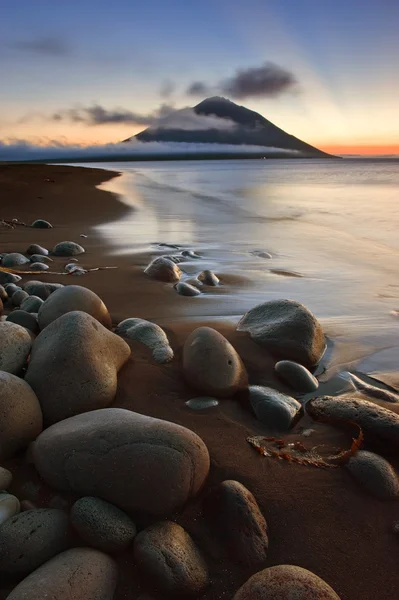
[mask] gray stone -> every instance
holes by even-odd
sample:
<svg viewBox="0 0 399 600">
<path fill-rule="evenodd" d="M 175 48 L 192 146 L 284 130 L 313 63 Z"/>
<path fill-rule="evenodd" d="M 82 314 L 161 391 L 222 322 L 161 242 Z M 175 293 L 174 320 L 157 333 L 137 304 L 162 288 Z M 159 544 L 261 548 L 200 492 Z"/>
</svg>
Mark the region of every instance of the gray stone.
<svg viewBox="0 0 399 600">
<path fill-rule="evenodd" d="M 103 326 L 89 314 L 79 311 L 73 311 L 63 315 L 48 325 L 39 335 L 34 342 L 28 368 L 25 379 L 32 387 L 39 399 L 42 409 L 45 423 L 50 424 L 80 413 L 108 406 L 114 399 L 117 387 L 117 372 L 128 359 L 130 355 L 130 349 L 126 342 Z M 39 310 L 39 326 L 41 322 Z"/>
<path fill-rule="evenodd" d="M 72 525 L 84 541 L 91 546 L 103 551 L 111 553 L 125 550 L 132 542 L 136 534 L 136 529 L 135 525 L 129 516 L 123 511 L 111 504 L 99 498 L 86 496 L 79 499 L 72 507 L 70 515 Z"/>
<path fill-rule="evenodd" d="M 0 467 L 0 491 L 8 489 L 12 482 L 13 476 L 12 478 L 12 473 L 8 470 L 2 467 Z"/>
<path fill-rule="evenodd" d="M 236 593 L 233 600 L 340 600 L 339 597 L 329 585 L 315 574 L 301 567 L 289 565 L 279 565 L 267 568 L 253 575 Z"/>
<path fill-rule="evenodd" d="M 201 294 L 200 290 L 196 287 L 188 283 L 184 282 L 178 282 L 175 286 L 175 288 L 178 294 L 184 296 L 191 296 L 189 297 L 197 296 Z"/>
<path fill-rule="evenodd" d="M 4 302 L 8 300 L 8 294 L 4 287 L 1 284 L 0 286 L 0 299 L 3 303 Z"/>
<path fill-rule="evenodd" d="M 11 300 L 13 306 L 17 307 L 21 306 L 20 305 L 23 301 L 24 300 L 29 297 L 29 294 L 23 290 L 18 290 L 12 295 Z"/>
<path fill-rule="evenodd" d="M 13 283 L 15 284 L 19 282 L 22 278 L 20 275 L 18 275 L 8 272 L 0 271 L 0 284 L 4 285 L 9 283 Z"/>
<path fill-rule="evenodd" d="M 22 290 L 22 287 L 15 285 L 17 284 L 12 283 L 8 283 L 6 284 L 5 285 L 5 289 L 8 295 L 9 299 L 11 299 L 12 295 L 17 291 Z"/>
<path fill-rule="evenodd" d="M 282 358 L 295 361 L 308 367 L 315 365 L 319 362 L 324 353 L 326 345 L 325 338 L 320 324 L 311 312 L 303 305 L 298 302 L 287 300 L 273 300 L 259 305 L 252 309 L 244 315 L 237 326 L 237 330 L 248 332 L 253 341 L 266 348 L 274 354 Z"/>
<path fill-rule="evenodd" d="M 41 600 L 45 597 L 52 600 L 113 600 L 118 576 L 117 567 L 112 558 L 103 553 L 93 549 L 85 548 L 75 548 L 61 553 L 47 562 L 32 573 L 14 588 L 6 600 Z"/>
<path fill-rule="evenodd" d="M 15 323 L 25 328 L 35 334 L 39 332 L 39 326 L 36 318 L 34 315 L 23 310 L 15 310 L 10 313 L 7 317 L 6 321 Z"/>
<path fill-rule="evenodd" d="M 385 459 L 378 455 L 368 451 L 358 451 L 349 461 L 346 466 L 349 471 L 360 484 L 371 494 L 383 499 L 389 499 L 396 498 L 399 494 L 399 483 L 397 475 L 391 464 Z"/>
<path fill-rule="evenodd" d="M 53 259 L 46 255 L 34 254 L 30 256 L 30 259 L 31 263 L 44 263 L 53 262 Z"/>
<path fill-rule="evenodd" d="M 38 313 L 39 310 L 44 301 L 40 298 L 37 296 L 32 295 L 22 301 L 20 308 L 23 310 L 29 313 Z"/>
<path fill-rule="evenodd" d="M 215 487 L 208 496 L 205 503 L 205 510 L 215 529 L 218 533 L 230 556 L 235 562 L 255 568 L 259 568 L 264 565 L 267 559 L 268 545 L 269 544 L 267 523 L 252 493 L 241 483 L 231 480 L 226 480 Z"/>
<path fill-rule="evenodd" d="M 42 330 L 61 316 L 74 311 L 80 311 L 89 314 L 106 327 L 110 329 L 112 325 L 112 321 L 108 310 L 102 300 L 93 292 L 89 289 L 81 286 L 69 285 L 57 290 L 48 297 L 39 309 L 38 314 L 39 325 Z"/>
<path fill-rule="evenodd" d="M 203 270 L 198 276 L 198 280 L 204 283 L 205 285 L 210 286 L 216 286 L 219 284 L 219 280 L 215 273 L 213 271 L 209 270 Z"/>
<path fill-rule="evenodd" d="M 201 259 L 201 256 L 196 253 L 192 250 L 185 250 L 181 252 L 181 255 L 188 258 L 199 259 Z"/>
<path fill-rule="evenodd" d="M 53 249 L 52 253 L 56 256 L 66 257 L 79 255 L 85 252 L 85 249 L 80 245 L 74 242 L 70 241 L 64 241 L 57 244 Z"/>
<path fill-rule="evenodd" d="M 145 274 L 154 279 L 166 282 L 177 282 L 180 278 L 182 273 L 179 267 L 171 260 L 165 257 L 158 257 L 151 262 L 144 271 Z"/>
<path fill-rule="evenodd" d="M 258 420 L 265 424 L 270 430 L 283 431 L 289 430 L 295 423 L 301 411 L 301 404 L 293 398 L 269 387 L 253 385 L 249 387 L 249 400 L 252 408 Z"/>
<path fill-rule="evenodd" d="M 49 265 L 46 264 L 42 262 L 35 262 L 37 263 L 32 263 L 30 269 L 33 271 L 46 271 L 49 269 Z"/>
<path fill-rule="evenodd" d="M 2 262 L 2 266 L 7 268 L 11 268 L 19 266 L 21 266 L 30 262 L 28 258 L 26 258 L 23 254 L 17 253 L 8 253 L 3 257 Z"/>
<path fill-rule="evenodd" d="M 156 514 L 168 514 L 178 509 L 189 499 L 196 495 L 202 486 L 209 470 L 209 454 L 203 441 L 193 432 L 178 425 L 122 409 L 110 408 L 79 415 L 60 422 L 44 431 L 33 445 L 34 463 L 39 473 L 49 485 L 61 491 L 71 491 L 81 495 L 95 495 L 125 510 L 140 511 Z"/>
<path fill-rule="evenodd" d="M 24 577 L 61 552 L 67 549 L 70 544 L 70 533 L 68 516 L 62 511 L 54 509 L 37 509 L 25 511 L 7 520 L 0 529 L 0 571 L 2 575 Z"/>
<path fill-rule="evenodd" d="M 395 449 L 399 448 L 399 415 L 390 410 L 383 408 L 372 402 L 356 398 L 349 397 L 345 395 L 336 397 L 326 396 L 313 399 L 307 402 L 305 406 L 307 413 L 316 420 L 325 418 L 340 419 L 357 423 L 363 430 L 366 436 L 374 437 Z"/>
<path fill-rule="evenodd" d="M 144 344 L 152 350 L 152 355 L 155 361 L 161 364 L 170 362 L 173 358 L 174 354 L 166 334 L 157 324 L 138 318 L 128 318 L 118 324 L 115 333 L 130 340 L 140 342 Z"/>
<path fill-rule="evenodd" d="M 65 287 L 61 284 L 57 283 L 50 283 L 33 280 L 27 282 L 23 285 L 23 289 L 30 295 L 33 295 L 45 300 L 54 292 L 59 289 Z"/>
<path fill-rule="evenodd" d="M 35 255 L 47 256 L 50 252 L 45 248 L 37 244 L 31 244 L 26 251 L 26 254 L 31 255 Z"/>
<path fill-rule="evenodd" d="M 30 352 L 32 343 L 31 337 L 25 328 L 8 321 L 0 322 L 0 370 L 15 374 L 18 374 L 24 366 Z"/>
<path fill-rule="evenodd" d="M 286 383 L 295 390 L 302 392 L 312 392 L 318 389 L 319 384 L 318 381 L 304 366 L 292 361 L 286 360 L 276 362 L 275 370 Z"/>
<path fill-rule="evenodd" d="M 190 386 L 205 394 L 221 398 L 229 398 L 239 391 L 247 388 L 248 380 L 245 368 L 237 352 L 224 336 L 212 328 L 206 327 L 196 328 L 188 337 L 183 347 L 183 372 L 185 379 Z"/>
<path fill-rule="evenodd" d="M 196 278 L 189 278 L 185 280 L 185 282 L 199 289 L 200 291 L 203 287 L 203 283 Z"/>
<path fill-rule="evenodd" d="M 0 493 L 0 527 L 12 517 L 20 512 L 20 503 L 18 499 L 14 496 L 10 494 L 6 493 Z"/>
<path fill-rule="evenodd" d="M 170 594 L 185 595 L 200 595 L 209 584 L 207 566 L 199 550 L 190 536 L 180 525 L 170 521 L 162 521 L 140 532 L 134 540 L 134 556 L 139 568 L 153 583 L 154 587 Z"/>
<path fill-rule="evenodd" d="M 37 398 L 30 386 L 23 380 L 9 373 L 0 371 L 0 461 L 13 457 L 17 452 L 25 447 L 37 437 L 42 430 L 42 415 L 39 403 Z"/>
<path fill-rule="evenodd" d="M 38 219 L 34 221 L 31 226 L 35 228 L 45 229 L 49 229 L 53 227 L 52 226 L 48 221 L 42 219 Z"/>
<path fill-rule="evenodd" d="M 217 399 L 210 397 L 203 396 L 205 397 L 199 397 L 193 398 L 189 400 L 185 403 L 188 407 L 194 410 L 203 410 L 209 408 L 215 407 L 220 403 Z"/>
</svg>

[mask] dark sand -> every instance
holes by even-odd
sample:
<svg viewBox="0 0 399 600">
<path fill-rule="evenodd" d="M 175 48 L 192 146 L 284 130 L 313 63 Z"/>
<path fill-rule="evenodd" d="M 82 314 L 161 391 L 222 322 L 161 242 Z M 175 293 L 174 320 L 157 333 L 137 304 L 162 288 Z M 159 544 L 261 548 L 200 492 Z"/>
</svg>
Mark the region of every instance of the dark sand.
<svg viewBox="0 0 399 600">
<path fill-rule="evenodd" d="M 246 399 L 222 400 L 217 408 L 196 413 L 185 406 L 185 401 L 198 395 L 184 383 L 180 364 L 182 343 L 200 321 L 193 319 L 181 320 L 185 305 L 193 300 L 171 293 L 170 285 L 150 280 L 142 271 L 152 255 L 111 257 L 103 240 L 93 229 L 93 225 L 123 217 L 127 209 L 114 195 L 94 188 L 114 175 L 109 171 L 59 166 L 28 165 L 0 167 L 0 218 L 17 218 L 28 223 L 37 218 L 47 219 L 55 226 L 51 231 L 19 227 L 12 231 L 0 231 L 0 252 L 17 251 L 24 252 L 29 244 L 37 243 L 51 249 L 58 241 L 73 240 L 86 247 L 86 254 L 77 258 L 84 267 L 117 266 L 117 269 L 94 272 L 81 277 L 43 274 L 23 278 L 87 286 L 96 292 L 108 306 L 115 324 L 126 317 L 142 317 L 159 322 L 167 331 L 176 355 L 170 364 L 161 366 L 154 363 L 145 346 L 131 343 L 132 356 L 120 373 L 118 391 L 114 405 L 184 425 L 200 435 L 208 447 L 211 458 L 211 474 L 202 495 L 179 514 L 172 517 L 188 530 L 205 553 L 211 573 L 212 584 L 204 596 L 205 599 L 230 598 L 252 572 L 230 562 L 221 549 L 213 532 L 208 530 L 201 511 L 202 498 L 212 484 L 228 479 L 236 479 L 246 485 L 255 496 L 268 522 L 270 533 L 270 547 L 267 565 L 294 564 L 309 569 L 327 581 L 343 600 L 397 600 L 399 585 L 398 557 L 399 540 L 392 532 L 392 523 L 399 518 L 399 504 L 394 501 L 380 501 L 369 496 L 354 482 L 344 468 L 322 469 L 298 465 L 260 456 L 246 441 L 247 435 L 267 433 L 246 407 Z M 251 383 L 268 384 L 289 393 L 272 375 L 273 359 L 244 335 L 235 332 L 233 323 L 225 320 L 201 319 L 200 324 L 208 324 L 221 332 L 233 343 L 247 367 Z M 61 497 L 41 484 L 33 469 L 20 457 L 4 465 L 13 471 L 15 480 L 11 489 L 20 499 L 29 498 L 44 507 Z M 333 450 L 350 445 L 349 434 L 326 424 L 315 423 L 306 416 L 288 437 L 311 445 L 326 444 Z M 140 593 L 150 593 L 144 582 L 139 580 L 130 552 L 120 557 L 120 583 L 114 600 L 133 600 Z M 308 425 L 317 431 L 310 438 L 304 439 L 297 431 Z M 147 517 L 135 515 L 139 528 L 152 521 Z M 0 599 L 6 598 L 12 586 L 5 583 L 0 592 Z M 69 259 L 56 259 L 53 264 L 60 271 Z M 399 461 L 383 452 L 398 468 Z M 55 183 L 43 182 L 46 177 L 55 179 Z M 88 239 L 79 238 L 80 233 L 88 234 Z M 343 348 L 350 358 L 351 350 Z"/>
</svg>

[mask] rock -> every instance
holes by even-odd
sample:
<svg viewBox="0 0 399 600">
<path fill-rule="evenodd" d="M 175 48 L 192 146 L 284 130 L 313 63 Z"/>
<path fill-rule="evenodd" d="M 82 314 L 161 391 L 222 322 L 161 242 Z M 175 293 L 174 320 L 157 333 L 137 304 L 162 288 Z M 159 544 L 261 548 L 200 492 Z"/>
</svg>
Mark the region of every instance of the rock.
<svg viewBox="0 0 399 600">
<path fill-rule="evenodd" d="M 72 262 L 67 264 L 66 264 L 64 268 L 64 271 L 68 273 L 73 273 L 77 271 L 84 271 L 84 269 L 80 266 L 74 262 Z"/>
<path fill-rule="evenodd" d="M 185 283 L 189 284 L 199 289 L 200 291 L 203 287 L 203 283 L 196 278 L 190 278 L 185 280 Z"/>
<path fill-rule="evenodd" d="M 6 321 L 15 323 L 27 329 L 35 334 L 39 332 L 39 326 L 36 318 L 34 315 L 23 310 L 15 310 L 10 313 L 7 317 Z"/>
<path fill-rule="evenodd" d="M 31 337 L 25 328 L 8 321 L 0 322 L 0 371 L 4 371 L 15 374 L 19 373 L 27 360 L 32 344 Z"/>
<path fill-rule="evenodd" d="M 49 269 L 49 265 L 46 264 L 42 262 L 35 262 L 37 263 L 32 263 L 30 269 L 33 271 L 45 271 Z"/>
<path fill-rule="evenodd" d="M 169 594 L 184 595 L 200 595 L 208 585 L 208 573 L 206 564 L 199 550 L 190 536 L 180 525 L 170 521 L 163 521 L 149 527 L 138 534 L 134 542 L 134 556 L 139 568 L 152 582 L 155 588 L 159 589 Z"/>
<path fill-rule="evenodd" d="M 287 300 L 273 300 L 259 305 L 252 309 L 244 315 L 237 326 L 237 330 L 248 332 L 253 341 L 268 349 L 273 353 L 283 358 L 295 361 L 308 367 L 315 365 L 319 362 L 324 353 L 326 345 L 325 338 L 320 324 L 309 310 L 303 305 L 298 302 Z"/>
<path fill-rule="evenodd" d="M 99 498 L 93 497 L 82 497 L 72 507 L 70 516 L 72 525 L 84 541 L 91 546 L 100 550 L 111 553 L 125 550 L 132 542 L 136 534 L 136 528 L 134 523 L 126 513 L 113 505 Z"/>
<path fill-rule="evenodd" d="M 237 392 L 246 388 L 248 381 L 246 370 L 238 354 L 226 338 L 214 329 L 207 327 L 201 327 L 194 330 L 186 340 L 183 350 L 183 371 L 185 379 L 190 386 L 205 394 L 208 394 L 217 398 L 227 398 L 232 396 Z"/>
<path fill-rule="evenodd" d="M 64 241 L 57 244 L 53 249 L 52 253 L 56 256 L 66 257 L 79 255 L 85 252 L 85 249 L 80 245 L 74 242 L 70 241 Z"/>
<path fill-rule="evenodd" d="M 203 396 L 205 397 L 199 397 L 188 400 L 185 404 L 190 408 L 194 410 L 202 410 L 213 407 L 217 406 L 219 403 L 217 399 L 210 397 Z"/>
<path fill-rule="evenodd" d="M 152 278 L 162 281 L 167 282 L 177 282 L 180 278 L 182 273 L 179 267 L 171 260 L 165 257 L 158 257 L 151 262 L 143 272 Z"/>
<path fill-rule="evenodd" d="M 23 301 L 24 300 L 29 297 L 29 294 L 23 290 L 18 290 L 12 295 L 11 300 L 13 306 L 17 307 L 21 306 L 20 305 Z"/>
<path fill-rule="evenodd" d="M 356 398 L 352 398 L 345 395 L 336 397 L 326 396 L 316 398 L 308 401 L 305 406 L 307 412 L 314 420 L 327 418 L 340 419 L 357 423 L 362 428 L 366 436 L 374 437 L 395 449 L 399 448 L 399 415 L 390 410 L 383 408 L 372 402 Z"/>
<path fill-rule="evenodd" d="M 196 287 L 188 283 L 184 282 L 178 282 L 175 286 L 175 288 L 178 294 L 184 296 L 197 296 L 201 294 L 200 290 Z"/>
<path fill-rule="evenodd" d="M 80 311 L 89 314 L 103 325 L 109 329 L 112 327 L 112 321 L 109 313 L 105 305 L 99 297 L 93 292 L 87 288 L 81 286 L 69 285 L 57 290 L 49 296 L 41 306 L 38 312 L 38 319 L 40 328 L 43 329 L 64 314 L 74 311 Z"/>
<path fill-rule="evenodd" d="M 0 272 L 0 284 L 5 285 L 3 284 L 13 283 L 15 284 L 22 279 L 22 277 L 18 275 L 12 273 L 1 271 Z"/>
<path fill-rule="evenodd" d="M 20 450 L 25 447 L 37 437 L 42 430 L 42 415 L 39 403 L 37 398 L 30 386 L 23 380 L 9 373 L 0 371 L 0 460 L 4 460 L 12 457 Z"/>
<path fill-rule="evenodd" d="M 201 256 L 195 253 L 194 251 L 190 250 L 185 250 L 181 252 L 181 255 L 188 258 L 199 259 L 201 259 Z"/>
<path fill-rule="evenodd" d="M 8 294 L 4 287 L 1 284 L 0 286 L 0 299 L 2 302 L 6 302 L 8 299 Z"/>
<path fill-rule="evenodd" d="M 276 362 L 275 369 L 276 371 L 285 382 L 289 384 L 292 388 L 300 392 L 304 392 L 305 393 L 317 390 L 319 385 L 318 381 L 304 366 L 292 361 L 286 360 Z"/>
<path fill-rule="evenodd" d="M 22 288 L 13 283 L 8 283 L 6 284 L 5 285 L 5 289 L 7 293 L 9 298 L 11 299 L 12 295 L 17 291 L 22 290 Z"/>
<path fill-rule="evenodd" d="M 31 227 L 43 229 L 49 229 L 53 227 L 48 221 L 41 219 L 37 219 L 32 223 Z"/>
<path fill-rule="evenodd" d="M 346 466 L 349 471 L 360 484 L 371 494 L 383 499 L 389 499 L 396 498 L 399 494 L 399 483 L 397 475 L 394 469 L 390 463 L 382 457 L 374 453 L 367 451 L 358 451 L 349 461 Z"/>
<path fill-rule="evenodd" d="M 205 509 L 213 524 L 227 548 L 232 560 L 250 567 L 259 568 L 264 565 L 267 558 L 268 546 L 268 530 L 266 521 L 252 493 L 241 483 L 231 480 L 225 480 L 213 489 L 206 499 Z"/>
<path fill-rule="evenodd" d="M 50 283 L 32 280 L 27 282 L 23 285 L 23 289 L 31 296 L 36 296 L 42 299 L 42 300 L 46 300 L 52 293 L 59 289 L 65 287 L 61 284 L 55 283 Z"/>
<path fill-rule="evenodd" d="M 53 262 L 53 259 L 46 255 L 34 254 L 30 256 L 30 262 L 33 263 L 44 263 Z"/>
<path fill-rule="evenodd" d="M 63 511 L 52 509 L 37 509 L 25 511 L 7 520 L 0 529 L 0 571 L 2 575 L 24 577 L 58 554 L 67 549 L 70 543 L 69 518 Z"/>
<path fill-rule="evenodd" d="M 0 529 L 6 521 L 15 515 L 19 513 L 20 509 L 20 504 L 18 498 L 10 494 L 6 493 L 0 493 Z"/>
<path fill-rule="evenodd" d="M 32 573 L 14 588 L 7 600 L 41 600 L 45 597 L 52 600 L 113 600 L 117 581 L 117 568 L 112 558 L 96 550 L 87 548 L 75 548 L 61 553 L 47 562 Z"/>
<path fill-rule="evenodd" d="M 249 400 L 252 408 L 258 420 L 265 424 L 269 429 L 279 431 L 287 431 L 293 427 L 299 415 L 302 408 L 301 404 L 293 398 L 269 387 L 253 385 L 249 387 Z"/>
<path fill-rule="evenodd" d="M 30 262 L 28 258 L 26 258 L 23 254 L 17 253 L 8 253 L 3 257 L 2 262 L 2 266 L 7 268 L 11 268 L 19 266 L 21 266 Z"/>
<path fill-rule="evenodd" d="M 50 486 L 62 491 L 72 491 L 80 495 L 95 495 L 123 509 L 130 511 L 142 511 L 155 514 L 167 514 L 179 508 L 199 491 L 209 471 L 209 454 L 203 441 L 193 432 L 178 425 L 122 409 L 110 408 L 95 411 L 70 418 L 54 425 L 43 432 L 33 446 L 34 463 L 39 473 Z"/>
<path fill-rule="evenodd" d="M 29 313 L 37 313 L 39 310 L 44 301 L 40 298 L 37 296 L 32 295 L 23 300 L 20 306 L 21 310 L 22 310 Z"/>
<path fill-rule="evenodd" d="M 26 254 L 31 255 L 35 255 L 47 256 L 50 252 L 45 248 L 37 244 L 31 244 L 26 251 Z"/>
<path fill-rule="evenodd" d="M 329 585 L 315 574 L 301 567 L 289 565 L 279 565 L 264 569 L 251 577 L 236 593 L 233 600 L 340 600 L 338 596 Z"/>
<path fill-rule="evenodd" d="M 76 414 L 108 406 L 114 399 L 117 387 L 117 372 L 130 356 L 130 349 L 126 342 L 103 326 L 89 314 L 79 311 L 73 311 L 63 315 L 48 325 L 39 335 L 34 342 L 28 368 L 25 379 L 32 387 L 39 399 L 42 408 L 45 424 L 51 424 Z M 44 319 L 39 310 L 39 325 L 46 323 L 47 312 Z"/>
<path fill-rule="evenodd" d="M 12 473 L 8 470 L 2 467 L 0 467 L 0 491 L 8 489 L 12 482 Z"/>
<path fill-rule="evenodd" d="M 33 510 L 35 510 L 38 508 L 34 503 L 29 500 L 21 500 L 20 504 L 20 508 L 21 512 Z"/>
<path fill-rule="evenodd" d="M 0 301 L 0 317 L 1 315 L 4 307 L 3 306 L 3 302 L 1 298 Z"/>
<path fill-rule="evenodd" d="M 140 342 L 144 344 L 152 350 L 152 355 L 155 361 L 161 364 L 170 362 L 173 358 L 174 354 L 166 334 L 157 324 L 138 318 L 128 318 L 118 324 L 115 333 L 124 337 L 130 340 Z"/>
<path fill-rule="evenodd" d="M 220 283 L 218 278 L 213 271 L 209 270 L 203 270 L 198 276 L 198 280 L 209 286 L 216 286 Z"/>
</svg>

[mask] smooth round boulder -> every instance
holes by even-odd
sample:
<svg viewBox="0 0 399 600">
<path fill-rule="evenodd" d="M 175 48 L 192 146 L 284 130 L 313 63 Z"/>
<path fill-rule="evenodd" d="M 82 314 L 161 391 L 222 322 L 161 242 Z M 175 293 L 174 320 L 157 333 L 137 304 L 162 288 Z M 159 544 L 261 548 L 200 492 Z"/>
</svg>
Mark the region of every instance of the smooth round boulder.
<svg viewBox="0 0 399 600">
<path fill-rule="evenodd" d="M 230 556 L 235 562 L 258 569 L 266 563 L 269 542 L 267 523 L 252 493 L 243 485 L 237 481 L 231 480 L 225 480 L 213 489 L 206 499 L 205 506 L 205 511 L 213 526 L 218 533 Z"/>
<path fill-rule="evenodd" d="M 33 263 L 44 263 L 53 262 L 53 259 L 46 255 L 34 254 L 30 256 L 30 262 Z"/>
<path fill-rule="evenodd" d="M 47 256 L 50 252 L 45 248 L 37 244 L 31 244 L 26 251 L 26 254 L 31 255 L 35 255 Z"/>
<path fill-rule="evenodd" d="M 12 295 L 11 300 L 13 306 L 18 307 L 20 306 L 23 301 L 24 300 L 29 297 L 29 294 L 23 290 L 18 290 Z"/>
<path fill-rule="evenodd" d="M 391 464 L 384 458 L 372 452 L 366 451 L 359 451 L 353 456 L 352 456 L 346 465 L 346 467 L 352 475 L 364 489 L 368 491 L 369 493 L 382 499 L 391 499 L 399 497 L 399 482 L 397 474 Z"/>
<path fill-rule="evenodd" d="M 219 284 L 219 280 L 215 273 L 213 271 L 209 270 L 205 270 L 201 272 L 200 272 L 198 276 L 198 280 L 202 282 L 204 284 L 208 286 L 216 286 Z"/>
<path fill-rule="evenodd" d="M 291 387 L 300 392 L 309 393 L 318 389 L 319 383 L 317 379 L 302 365 L 293 361 L 285 360 L 276 363 L 275 368 L 276 371 L 283 380 Z"/>
<path fill-rule="evenodd" d="M 49 265 L 46 264 L 42 262 L 31 263 L 30 269 L 33 271 L 45 271 L 49 270 Z"/>
<path fill-rule="evenodd" d="M 189 534 L 179 524 L 169 521 L 164 521 L 155 524 L 140 532 L 135 539 L 133 553 L 139 569 L 149 578 L 155 588 L 167 593 L 182 596 L 200 595 L 209 584 L 207 566 L 199 550 Z"/>
<path fill-rule="evenodd" d="M 41 219 L 37 219 L 32 223 L 31 227 L 42 229 L 49 229 L 53 227 L 48 221 Z"/>
<path fill-rule="evenodd" d="M 8 272 L 0 271 L 0 284 L 3 285 L 10 283 L 16 284 L 23 278 L 19 275 Z"/>
<path fill-rule="evenodd" d="M 0 493 L 0 527 L 12 517 L 20 512 L 20 503 L 18 499 L 14 496 L 5 492 Z"/>
<path fill-rule="evenodd" d="M 12 296 L 16 291 L 22 290 L 22 287 L 19 286 L 13 283 L 8 283 L 6 284 L 5 285 L 5 290 L 10 300 Z"/>
<path fill-rule="evenodd" d="M 143 272 L 150 277 L 157 280 L 167 282 L 175 282 L 179 281 L 182 273 L 180 269 L 173 261 L 168 258 L 164 257 L 158 257 L 151 262 L 146 268 Z"/>
<path fill-rule="evenodd" d="M 183 372 L 185 379 L 190 386 L 204 394 L 221 398 L 229 398 L 239 391 L 247 388 L 248 380 L 245 368 L 239 356 L 234 348 L 222 334 L 209 327 L 201 327 L 194 330 L 188 337 L 183 348 Z"/>
<path fill-rule="evenodd" d="M 72 311 L 80 311 L 89 314 L 103 325 L 109 329 L 112 327 L 112 321 L 108 310 L 102 300 L 93 292 L 87 288 L 81 286 L 69 285 L 54 291 L 45 301 L 40 307 L 38 313 L 38 319 L 39 325 L 42 330 L 61 316 Z"/>
<path fill-rule="evenodd" d="M 24 380 L 6 372 L 0 371 L 0 460 L 4 460 L 12 457 L 20 450 L 24 448 L 37 437 L 42 430 L 42 414 L 38 400 L 32 389 Z"/>
<path fill-rule="evenodd" d="M 37 509 L 22 512 L 6 521 L 0 529 L 0 573 L 7 576 L 17 577 L 24 577 L 61 552 L 65 551 L 70 546 L 70 532 L 68 516 L 65 512 L 55 509 Z"/>
<path fill-rule="evenodd" d="M 55 291 L 64 287 L 63 284 L 55 283 L 50 283 L 32 280 L 27 282 L 23 285 L 23 289 L 31 296 L 33 295 L 39 297 L 44 301 Z"/>
<path fill-rule="evenodd" d="M 0 301 L 5 302 L 8 300 L 8 294 L 4 287 L 1 284 L 0 287 Z"/>
<path fill-rule="evenodd" d="M 14 588 L 6 600 L 41 600 L 45 597 L 52 600 L 113 600 L 118 578 L 117 566 L 112 558 L 101 552 L 90 548 L 74 548 L 59 554 L 33 572 Z"/>
<path fill-rule="evenodd" d="M 284 359 L 295 361 L 307 367 L 315 366 L 323 356 L 326 346 L 325 337 L 320 324 L 314 316 L 305 306 L 297 301 L 285 300 L 274 300 L 258 305 L 244 315 L 236 327 L 238 331 L 248 332 L 252 340 L 267 349 L 272 353 Z"/>
<path fill-rule="evenodd" d="M 5 371 L 9 373 L 18 374 L 24 366 L 30 352 L 32 343 L 31 337 L 25 328 L 15 323 L 5 321 L 0 323 L 0 371 Z"/>
<path fill-rule="evenodd" d="M 48 425 L 80 413 L 108 406 L 114 399 L 117 387 L 117 373 L 130 356 L 130 348 L 126 342 L 106 328 L 89 314 L 79 311 L 74 311 L 64 314 L 52 322 L 39 334 L 33 345 L 25 380 L 37 394 L 42 408 L 44 421 Z M 43 326 L 43 318 L 40 313 L 46 302 L 39 311 L 39 325 Z M 46 313 L 44 323 L 50 317 L 50 313 Z"/>
<path fill-rule="evenodd" d="M 335 592 L 326 582 L 313 573 L 301 567 L 289 565 L 280 565 L 267 568 L 253 575 L 236 593 L 233 600 L 341 600 Z"/>
<path fill-rule="evenodd" d="M 250 404 L 258 420 L 265 424 L 270 430 L 281 431 L 287 431 L 293 427 L 299 416 L 303 406 L 295 399 L 272 388 L 254 385 L 249 387 L 249 398 Z"/>
<path fill-rule="evenodd" d="M 136 534 L 136 526 L 127 514 L 115 506 L 99 498 L 86 496 L 81 498 L 74 503 L 71 510 L 70 517 L 72 525 L 83 540 L 89 545 L 102 551 L 111 553 L 125 550 L 132 542 Z"/>
<path fill-rule="evenodd" d="M 178 294 L 183 296 L 187 296 L 191 297 L 200 295 L 201 291 L 196 287 L 186 282 L 181 282 L 180 280 L 175 286 L 175 288 Z"/>
<path fill-rule="evenodd" d="M 169 514 L 181 507 L 186 501 L 196 495 L 204 483 L 209 471 L 209 454 L 203 441 L 193 432 L 179 425 L 118 408 L 108 408 L 76 416 L 57 423 L 44 431 L 38 438 L 32 448 L 34 463 L 40 475 L 50 486 L 62 491 L 71 491 L 81 495 L 97 496 L 125 510 L 146 512 L 161 515 Z"/>
<path fill-rule="evenodd" d="M 37 296 L 32 295 L 23 300 L 20 306 L 21 310 L 22 310 L 29 313 L 38 313 L 39 310 L 44 301 L 40 298 Z"/>
<path fill-rule="evenodd" d="M 8 470 L 2 467 L 0 467 L 0 491 L 6 490 L 11 485 L 13 477 L 12 478 L 12 473 Z"/>
<path fill-rule="evenodd" d="M 15 310 L 10 313 L 7 317 L 6 321 L 15 323 L 25 328 L 35 334 L 39 332 L 39 326 L 36 318 L 34 315 L 23 310 Z"/>
<path fill-rule="evenodd" d="M 84 253 L 85 249 L 80 245 L 74 242 L 70 241 L 64 241 L 59 243 L 53 248 L 52 253 L 53 255 L 61 257 L 66 257 L 75 256 Z"/>
<path fill-rule="evenodd" d="M 28 258 L 26 258 L 23 254 L 19 253 L 8 253 L 3 257 L 2 262 L 2 266 L 8 268 L 18 267 L 26 264 L 30 262 Z"/>
<path fill-rule="evenodd" d="M 162 364 L 170 362 L 174 358 L 174 353 L 169 343 L 168 337 L 161 327 L 154 323 L 138 318 L 128 318 L 119 323 L 115 331 L 115 333 L 132 341 L 136 341 L 142 343 L 152 350 L 153 359 L 158 363 Z"/>
</svg>

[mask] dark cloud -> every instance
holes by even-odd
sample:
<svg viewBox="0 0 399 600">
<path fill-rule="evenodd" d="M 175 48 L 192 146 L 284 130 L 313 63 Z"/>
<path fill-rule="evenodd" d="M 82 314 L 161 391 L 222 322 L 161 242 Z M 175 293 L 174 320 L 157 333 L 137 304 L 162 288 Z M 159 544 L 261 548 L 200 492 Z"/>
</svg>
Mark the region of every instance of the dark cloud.
<svg viewBox="0 0 399 600">
<path fill-rule="evenodd" d="M 80 107 L 67 109 L 58 111 L 51 116 L 52 121 L 69 121 L 77 123 L 85 123 L 89 125 L 99 125 L 120 123 L 125 124 L 144 125 L 150 125 L 174 111 L 174 107 L 164 103 L 151 113 L 145 114 L 132 111 L 122 108 L 108 109 L 98 104 L 88 107 Z"/>
<path fill-rule="evenodd" d="M 162 83 L 160 90 L 160 96 L 163 98 L 168 98 L 175 92 L 176 88 L 176 84 L 172 80 L 168 79 Z"/>
<path fill-rule="evenodd" d="M 244 99 L 252 97 L 276 97 L 286 92 L 294 89 L 297 85 L 297 81 L 293 73 L 271 62 L 268 62 L 259 67 L 252 67 L 247 69 L 237 70 L 235 74 L 231 77 L 220 81 L 214 86 L 210 86 L 204 82 L 197 81 L 192 83 L 187 90 L 187 94 L 200 96 L 209 94 L 211 92 L 221 93 L 235 99 Z"/>
<path fill-rule="evenodd" d="M 17 41 L 11 44 L 12 47 L 18 50 L 26 52 L 58 57 L 70 54 L 70 48 L 61 38 L 50 36 L 43 36 L 34 39 Z"/>
</svg>

